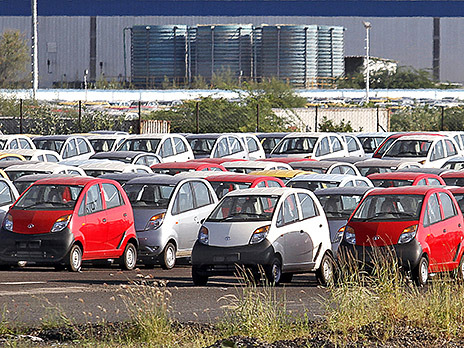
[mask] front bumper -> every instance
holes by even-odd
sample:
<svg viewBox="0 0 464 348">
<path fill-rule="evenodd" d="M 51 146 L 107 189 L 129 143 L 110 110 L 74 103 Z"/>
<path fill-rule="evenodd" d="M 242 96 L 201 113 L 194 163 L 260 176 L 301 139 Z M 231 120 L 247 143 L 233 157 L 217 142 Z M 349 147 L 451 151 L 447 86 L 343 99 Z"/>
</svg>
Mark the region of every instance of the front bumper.
<svg viewBox="0 0 464 348">
<path fill-rule="evenodd" d="M 227 275 L 234 274 L 237 270 L 236 266 L 241 266 L 258 270 L 260 266 L 266 266 L 271 264 L 274 258 L 275 253 L 273 247 L 269 241 L 265 240 L 260 243 L 252 245 L 248 245 L 235 247 L 220 247 L 210 246 L 202 244 L 197 241 L 194 245 L 192 252 L 192 267 L 195 267 L 199 274 L 205 275 Z"/>
<path fill-rule="evenodd" d="M 2 228 L 0 234 L 0 264 L 12 265 L 16 264 L 20 261 L 25 261 L 29 264 L 42 265 L 55 265 L 63 262 L 67 255 L 74 241 L 74 236 L 70 229 L 66 228 L 62 231 L 53 233 L 31 234 L 23 234 L 10 232 Z"/>
<path fill-rule="evenodd" d="M 415 238 L 410 243 L 375 247 L 367 246 L 352 245 L 343 240 L 338 249 L 337 256 L 339 263 L 349 262 L 353 260 L 358 263 L 360 267 L 372 267 L 377 263 L 381 262 L 386 259 L 393 257 L 398 261 L 400 267 L 407 271 L 412 271 L 418 264 L 423 252 L 421 245 Z"/>
</svg>

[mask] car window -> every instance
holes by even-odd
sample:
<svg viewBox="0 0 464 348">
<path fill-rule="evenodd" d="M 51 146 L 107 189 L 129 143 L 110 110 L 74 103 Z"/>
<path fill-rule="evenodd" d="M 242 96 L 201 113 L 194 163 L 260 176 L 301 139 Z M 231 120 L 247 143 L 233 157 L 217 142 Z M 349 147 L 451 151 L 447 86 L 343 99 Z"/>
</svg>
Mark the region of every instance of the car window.
<svg viewBox="0 0 464 348">
<path fill-rule="evenodd" d="M 13 203 L 14 199 L 13 195 L 10 188 L 5 182 L 1 181 L 0 182 L 0 205 L 5 205 L 11 203 Z"/>
<path fill-rule="evenodd" d="M 263 181 L 259 182 L 255 187 L 260 188 L 266 187 L 266 183 Z"/>
<path fill-rule="evenodd" d="M 332 152 L 342 151 L 341 150 L 343 149 L 342 145 L 340 141 L 337 137 L 333 136 L 330 136 L 330 140 L 332 145 Z M 358 149 L 356 144 L 356 150 Z M 354 140 L 352 139 L 351 139 L 352 141 Z"/>
<path fill-rule="evenodd" d="M 254 152 L 259 150 L 259 149 L 258 145 L 255 139 L 251 137 L 246 137 L 247 144 L 249 152 Z"/>
<path fill-rule="evenodd" d="M 102 198 L 100 193 L 99 186 L 100 185 L 96 184 L 92 186 L 91 186 L 87 192 L 86 196 L 85 207 L 85 214 L 91 214 L 103 210 Z"/>
<path fill-rule="evenodd" d="M 172 143 L 170 138 L 168 138 L 162 143 L 160 153 L 161 157 L 165 158 L 166 157 L 173 156 L 174 154 L 174 150 L 172 146 Z"/>
<path fill-rule="evenodd" d="M 449 218 L 457 215 L 457 211 L 455 206 L 451 198 L 447 193 L 443 192 L 439 192 L 439 197 L 441 202 L 442 210 L 443 208 L 444 219 L 448 219 Z"/>
<path fill-rule="evenodd" d="M 231 154 L 233 154 L 244 151 L 243 147 L 239 140 L 233 137 L 229 138 Z"/>
<path fill-rule="evenodd" d="M 354 182 L 351 180 L 347 181 L 343 186 L 344 187 L 352 187 L 354 186 Z"/>
<path fill-rule="evenodd" d="M 59 162 L 59 160 L 55 155 L 51 154 L 46 154 L 45 156 L 48 162 Z"/>
<path fill-rule="evenodd" d="M 305 219 L 313 217 L 317 215 L 318 215 L 317 209 L 312 198 L 307 194 L 303 193 L 298 193 L 298 198 L 300 202 L 302 212 L 302 216 L 304 220 Z"/>
<path fill-rule="evenodd" d="M 11 149 L 18 149 L 19 147 L 18 141 L 15 139 L 14 139 L 10 142 L 9 147 Z"/>
<path fill-rule="evenodd" d="M 173 215 L 179 214 L 185 212 L 194 208 L 193 194 L 189 183 L 184 183 L 180 188 L 176 196 L 173 207 L 172 212 Z"/>
<path fill-rule="evenodd" d="M 444 152 L 443 144 L 442 141 L 438 141 L 434 147 L 433 147 L 431 156 L 430 160 L 433 161 L 441 159 L 445 157 Z"/>
<path fill-rule="evenodd" d="M 344 166 L 340 166 L 341 175 L 342 174 L 355 175 L 357 174 L 353 168 L 348 166 L 342 165 Z"/>
<path fill-rule="evenodd" d="M 68 174 L 77 175 L 81 175 L 81 173 L 79 171 L 71 169 L 68 169 Z"/>
<path fill-rule="evenodd" d="M 172 140 L 173 140 L 176 153 L 177 154 L 187 152 L 187 148 L 184 142 L 181 138 L 177 137 L 173 137 Z"/>
<path fill-rule="evenodd" d="M 28 141 L 25 139 L 19 139 L 19 143 L 21 148 L 24 149 L 30 149 L 32 148 Z"/>
<path fill-rule="evenodd" d="M 121 196 L 119 191 L 115 185 L 107 183 L 103 183 L 102 186 L 103 191 L 107 209 L 123 205 L 124 202 Z"/>
<path fill-rule="evenodd" d="M 356 186 L 364 187 L 368 187 L 369 186 L 367 182 L 363 180 L 356 180 Z"/>
<path fill-rule="evenodd" d="M 441 221 L 441 216 L 439 204 L 436 194 L 432 194 L 434 195 L 431 195 L 428 201 L 424 218 L 424 225 L 430 225 L 438 222 Z"/>
<path fill-rule="evenodd" d="M 79 139 L 76 139 L 78 146 L 79 154 L 84 154 L 90 152 L 90 149 L 87 143 L 82 139 L 78 138 Z"/>
<path fill-rule="evenodd" d="M 320 156 L 325 155 L 330 153 L 330 150 L 329 141 L 327 137 L 324 137 L 321 141 L 319 148 L 320 150 L 318 155 Z"/>
<path fill-rule="evenodd" d="M 457 150 L 455 146 L 449 139 L 445 139 L 445 145 L 447 152 L 447 157 L 450 156 L 457 155 Z"/>
<path fill-rule="evenodd" d="M 417 184 L 417 186 L 423 186 L 427 185 L 426 180 L 427 179 L 421 179 Z"/>
<path fill-rule="evenodd" d="M 229 147 L 228 143 L 227 138 L 222 138 L 218 143 L 213 155 L 215 157 L 223 157 L 228 155 L 229 153 Z"/>
<path fill-rule="evenodd" d="M 43 155 L 39 155 L 37 158 L 38 161 L 45 161 L 45 159 Z"/>
<path fill-rule="evenodd" d="M 208 205 L 212 203 L 213 203 L 213 201 L 208 188 L 203 182 L 191 182 L 195 198 L 195 208 L 196 208 Z"/>
<path fill-rule="evenodd" d="M 280 186 L 279 182 L 272 180 L 268 180 L 267 183 L 268 187 L 281 187 L 281 184 Z"/>
<path fill-rule="evenodd" d="M 441 184 L 439 180 L 435 178 L 430 178 L 428 179 L 429 185 L 436 185 L 440 186 Z"/>
<path fill-rule="evenodd" d="M 64 149 L 63 155 L 63 159 L 75 156 L 77 156 L 77 150 L 74 139 L 71 139 L 66 145 Z"/>
<path fill-rule="evenodd" d="M 295 222 L 299 219 L 296 201 L 294 194 L 290 194 L 284 201 L 279 211 L 279 212 L 276 224 L 278 228 L 279 227 L 290 224 Z"/>
</svg>

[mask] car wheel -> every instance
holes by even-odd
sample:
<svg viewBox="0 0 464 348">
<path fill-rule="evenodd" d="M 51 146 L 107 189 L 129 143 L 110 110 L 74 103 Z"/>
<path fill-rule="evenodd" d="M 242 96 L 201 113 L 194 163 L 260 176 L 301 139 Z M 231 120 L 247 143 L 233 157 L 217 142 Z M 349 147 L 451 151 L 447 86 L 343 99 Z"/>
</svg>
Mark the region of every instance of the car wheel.
<svg viewBox="0 0 464 348">
<path fill-rule="evenodd" d="M 280 282 L 283 283 L 291 283 L 291 282 L 293 278 L 293 273 L 284 273 L 281 275 Z"/>
<path fill-rule="evenodd" d="M 127 243 L 126 247 L 122 256 L 120 260 L 120 265 L 122 269 L 127 270 L 132 270 L 135 268 L 137 260 L 137 250 L 134 244 L 130 243 Z"/>
<path fill-rule="evenodd" d="M 266 267 L 265 271 L 268 282 L 272 285 L 278 285 L 281 281 L 282 272 L 282 268 L 280 260 L 278 258 L 274 258 L 274 259 L 270 266 Z"/>
<path fill-rule="evenodd" d="M 419 286 L 424 286 L 427 282 L 429 275 L 428 269 L 429 263 L 426 257 L 422 256 L 417 266 L 414 271 L 413 275 L 415 283 Z"/>
<path fill-rule="evenodd" d="M 160 256 L 160 263 L 162 268 L 167 270 L 171 269 L 175 266 L 176 258 L 176 248 L 174 244 L 170 242 L 168 242 L 164 249 L 163 253 Z"/>
<path fill-rule="evenodd" d="M 82 250 L 80 246 L 76 244 L 74 244 L 71 249 L 69 253 L 68 268 L 68 270 L 73 272 L 77 272 L 81 270 L 82 262 Z"/>
<path fill-rule="evenodd" d="M 204 286 L 207 284 L 208 280 L 208 276 L 203 275 L 199 272 L 197 267 L 193 266 L 192 267 L 192 279 L 195 286 Z"/>
<path fill-rule="evenodd" d="M 331 283 L 334 279 L 334 275 L 335 263 L 331 255 L 326 253 L 323 257 L 319 268 L 316 272 L 316 276 L 320 284 L 326 286 Z"/>
</svg>

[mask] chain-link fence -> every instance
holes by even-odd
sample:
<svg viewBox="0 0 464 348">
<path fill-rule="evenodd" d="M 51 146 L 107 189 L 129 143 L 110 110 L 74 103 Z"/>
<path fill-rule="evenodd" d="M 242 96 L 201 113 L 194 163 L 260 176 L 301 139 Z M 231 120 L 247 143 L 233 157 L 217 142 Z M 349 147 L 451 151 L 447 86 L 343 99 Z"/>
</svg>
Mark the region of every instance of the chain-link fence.
<svg viewBox="0 0 464 348">
<path fill-rule="evenodd" d="M 198 133 L 254 132 L 305 131 L 360 131 L 367 132 L 390 131 L 457 131 L 464 130 L 464 107 L 442 107 L 420 106 L 405 108 L 365 107 L 328 107 L 324 105 L 301 108 L 275 108 L 268 102 L 250 101 L 246 102 L 221 99 L 205 98 L 199 101 L 185 101 L 176 105 L 164 106 L 152 103 L 135 102 L 122 105 L 110 105 L 106 103 L 94 103 L 76 102 L 37 104 L 30 101 L 15 100 L 11 101 L 0 100 L 0 130 L 6 134 L 22 133 L 27 134 L 58 134 L 81 133 L 97 130 L 111 130 L 126 131 L 133 134 L 156 132 Z"/>
</svg>

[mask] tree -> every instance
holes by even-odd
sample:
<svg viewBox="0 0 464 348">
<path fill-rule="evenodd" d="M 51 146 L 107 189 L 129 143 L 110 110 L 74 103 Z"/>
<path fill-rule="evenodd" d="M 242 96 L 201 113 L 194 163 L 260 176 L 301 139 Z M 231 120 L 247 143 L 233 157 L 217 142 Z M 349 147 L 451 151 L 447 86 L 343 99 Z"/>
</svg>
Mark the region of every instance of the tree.
<svg viewBox="0 0 464 348">
<path fill-rule="evenodd" d="M 0 39 L 0 87 L 5 88 L 21 87 L 26 85 L 26 79 L 27 63 L 29 59 L 29 54 L 25 36 L 18 31 L 9 30 L 4 32 Z"/>
</svg>

